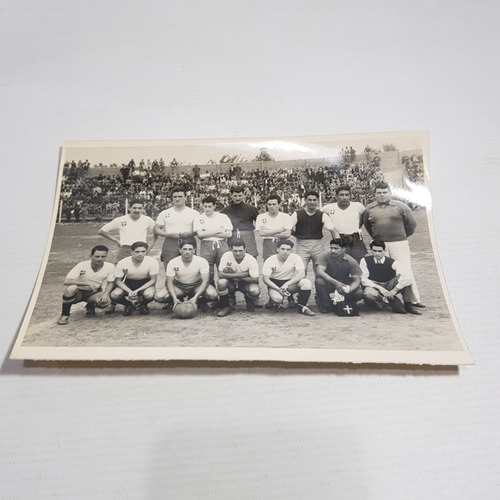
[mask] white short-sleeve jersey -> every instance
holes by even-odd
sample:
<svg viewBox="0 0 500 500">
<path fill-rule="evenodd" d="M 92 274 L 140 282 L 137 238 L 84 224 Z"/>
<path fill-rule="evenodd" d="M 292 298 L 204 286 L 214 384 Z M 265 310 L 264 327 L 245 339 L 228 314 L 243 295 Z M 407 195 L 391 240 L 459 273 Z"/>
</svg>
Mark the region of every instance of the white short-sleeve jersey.
<svg viewBox="0 0 500 500">
<path fill-rule="evenodd" d="M 91 261 L 84 261 L 73 267 L 67 275 L 67 279 L 74 279 L 83 278 L 96 288 L 101 287 L 105 281 L 110 282 L 114 281 L 115 266 L 111 263 L 107 262 L 103 262 L 103 266 L 99 271 L 94 271 L 91 265 Z"/>
<path fill-rule="evenodd" d="M 233 227 L 231 221 L 227 215 L 215 211 L 210 217 L 205 214 L 201 214 L 195 218 L 194 222 L 193 229 L 198 235 L 200 239 L 208 241 L 220 241 L 226 238 L 215 236 L 207 237 L 203 237 L 203 232 L 213 232 L 217 230 L 228 230 L 232 231 Z"/>
<path fill-rule="evenodd" d="M 365 207 L 360 202 L 350 202 L 350 205 L 345 209 L 339 208 L 337 203 L 326 204 L 321 210 L 330 217 L 337 231 L 341 234 L 352 234 L 360 231 L 359 222 L 360 224 L 360 216 L 364 211 Z"/>
<path fill-rule="evenodd" d="M 159 274 L 159 265 L 156 259 L 149 256 L 145 256 L 143 261 L 138 265 L 133 262 L 132 257 L 127 257 L 118 262 L 116 266 L 115 277 L 123 279 L 126 278 L 137 280 L 148 278 Z"/>
<path fill-rule="evenodd" d="M 262 271 L 263 276 L 267 276 L 279 280 L 287 280 L 291 279 L 299 272 L 303 272 L 305 268 L 302 258 L 295 254 L 290 254 L 285 262 L 281 262 L 278 258 L 278 255 L 273 255 L 267 259 L 264 263 Z"/>
<path fill-rule="evenodd" d="M 247 271 L 249 272 L 249 276 L 253 278 L 259 278 L 259 270 L 257 260 L 252 256 L 246 253 L 243 259 L 239 264 L 234 257 L 233 253 L 230 251 L 225 253 L 222 257 L 220 262 L 219 269 L 224 272 L 228 272 L 243 273 Z"/>
<path fill-rule="evenodd" d="M 194 231 L 193 227 L 194 221 L 199 215 L 199 213 L 193 209 L 186 207 L 179 211 L 173 207 L 165 210 L 160 213 L 157 218 L 157 223 L 166 233 L 181 233 L 192 232 Z"/>
<path fill-rule="evenodd" d="M 255 226 L 259 231 L 259 227 L 263 226 L 269 230 L 277 230 L 283 228 L 286 230 L 291 230 L 293 226 L 291 216 L 283 212 L 279 212 L 274 218 L 267 212 L 259 215 L 257 217 Z M 270 239 L 275 238 L 272 236 L 263 236 L 263 239 Z"/>
<path fill-rule="evenodd" d="M 209 265 L 207 260 L 199 256 L 193 255 L 193 260 L 189 263 L 184 263 L 181 256 L 174 258 L 168 262 L 166 270 L 166 276 L 175 277 L 175 279 L 181 283 L 188 284 L 192 284 L 202 279 L 202 274 L 209 274 Z"/>
<path fill-rule="evenodd" d="M 121 245 L 131 245 L 135 242 L 140 241 L 146 242 L 148 230 L 152 231 L 154 227 L 155 223 L 153 219 L 145 215 L 141 215 L 137 220 L 133 220 L 129 215 L 125 215 L 116 218 L 102 227 L 103 231 L 110 232 L 118 229 L 120 242 Z"/>
</svg>

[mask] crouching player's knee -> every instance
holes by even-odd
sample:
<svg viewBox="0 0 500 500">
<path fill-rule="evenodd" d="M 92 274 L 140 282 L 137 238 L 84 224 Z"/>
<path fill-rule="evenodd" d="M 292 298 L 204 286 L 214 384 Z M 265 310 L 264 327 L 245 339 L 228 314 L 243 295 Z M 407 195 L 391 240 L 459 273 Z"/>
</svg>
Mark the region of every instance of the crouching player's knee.
<svg viewBox="0 0 500 500">
<path fill-rule="evenodd" d="M 157 291 L 154 296 L 154 300 L 157 302 L 161 303 L 165 303 L 170 299 L 170 295 L 166 288 L 163 289 L 158 291 Z"/>
<path fill-rule="evenodd" d="M 155 296 L 155 288 L 153 287 L 149 287 L 143 291 L 143 300 L 148 303 L 153 301 Z"/>
<path fill-rule="evenodd" d="M 204 294 L 205 298 L 209 301 L 214 301 L 218 299 L 218 295 L 217 291 L 214 286 L 210 285 L 209 285 L 205 291 Z"/>
<path fill-rule="evenodd" d="M 257 284 L 249 284 L 247 288 L 247 295 L 251 298 L 255 299 L 258 298 L 261 292 L 260 286 Z"/>
<path fill-rule="evenodd" d="M 310 280 L 306 278 L 302 279 L 301 279 L 299 283 L 299 289 L 302 290 L 312 290 L 312 284 Z"/>
<path fill-rule="evenodd" d="M 224 294 L 227 292 L 229 285 L 229 281 L 226 279 L 222 278 L 218 280 L 217 285 L 218 292 Z"/>
</svg>

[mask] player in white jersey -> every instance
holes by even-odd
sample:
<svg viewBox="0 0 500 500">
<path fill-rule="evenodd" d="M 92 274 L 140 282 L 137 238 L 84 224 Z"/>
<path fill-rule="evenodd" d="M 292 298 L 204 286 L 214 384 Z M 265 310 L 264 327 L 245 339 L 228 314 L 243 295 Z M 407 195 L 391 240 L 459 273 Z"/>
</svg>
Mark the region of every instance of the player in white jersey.
<svg viewBox="0 0 500 500">
<path fill-rule="evenodd" d="M 148 232 L 153 233 L 153 240 L 150 249 L 154 246 L 158 237 L 154 232 L 155 221 L 152 218 L 144 214 L 144 203 L 139 200 L 132 200 L 130 203 L 129 214 L 115 218 L 110 222 L 104 225 L 98 232 L 98 234 L 117 244 L 119 248 L 116 259 L 116 263 L 132 254 L 131 245 L 138 241 L 147 241 Z M 115 237 L 112 233 L 118 232 L 118 237 Z"/>
<path fill-rule="evenodd" d="M 232 224 L 228 216 L 219 212 L 215 212 L 216 198 L 212 196 L 206 196 L 202 201 L 204 209 L 204 213 L 195 218 L 193 227 L 201 241 L 200 248 L 200 256 L 208 261 L 210 269 L 210 283 L 214 285 L 214 267 L 219 265 L 222 255 L 229 250 L 227 239 L 232 236 Z"/>
<path fill-rule="evenodd" d="M 134 309 L 138 309 L 140 314 L 145 315 L 149 313 L 148 303 L 153 301 L 155 293 L 155 286 L 159 270 L 159 266 L 157 260 L 152 257 L 146 255 L 149 246 L 144 242 L 136 242 L 132 244 L 132 255 L 123 259 L 117 264 L 115 274 L 115 281 L 116 287 L 111 293 L 111 300 L 115 303 L 119 303 L 125 306 L 124 316 L 130 316 Z"/>
<path fill-rule="evenodd" d="M 274 305 L 283 306 L 284 302 L 294 294 L 298 292 L 298 297 L 297 302 L 298 312 L 308 316 L 315 316 L 315 313 L 307 307 L 307 303 L 311 294 L 312 284 L 310 280 L 305 277 L 305 267 L 302 258 L 297 255 L 291 253 L 294 245 L 292 241 L 287 239 L 283 239 L 278 242 L 277 249 L 278 253 L 270 257 L 265 261 L 262 271 L 263 282 L 267 285 L 270 301 L 266 308 L 273 308 Z"/>
<path fill-rule="evenodd" d="M 285 239 L 290 237 L 293 226 L 291 216 L 285 213 L 280 211 L 281 199 L 279 195 L 275 194 L 271 194 L 266 200 L 267 212 L 257 216 L 256 223 L 256 228 L 263 240 L 263 259 L 264 263 L 271 255 L 277 254 L 277 242 L 281 239 Z"/>
<path fill-rule="evenodd" d="M 232 239 L 230 243 L 231 251 L 225 253 L 222 257 L 219 266 L 219 278 L 217 283 L 220 299 L 220 304 L 222 308 L 217 315 L 223 317 L 231 314 L 232 310 L 229 303 L 230 293 L 238 291 L 244 293 L 246 304 L 246 308 L 248 312 L 254 312 L 256 308 L 255 302 L 258 298 L 260 294 L 259 277 L 259 270 L 257 260 L 246 252 L 246 243 L 242 240 L 236 239 Z"/>
<path fill-rule="evenodd" d="M 91 260 L 82 262 L 76 265 L 67 275 L 64 283 L 67 287 L 63 294 L 62 313 L 57 322 L 60 325 L 66 325 L 69 321 L 70 311 L 73 304 L 83 301 L 86 301 L 86 316 L 96 316 L 95 307 L 106 308 L 110 303 L 110 293 L 113 287 L 115 266 L 109 262 L 105 262 L 109 249 L 103 245 L 98 245 L 91 249 Z"/>
<path fill-rule="evenodd" d="M 218 295 L 216 290 L 213 286 L 209 284 L 209 265 L 206 259 L 195 255 L 196 249 L 196 242 L 194 238 L 187 238 L 179 243 L 179 247 L 181 255 L 170 260 L 167 266 L 166 273 L 166 288 L 157 292 L 155 296 L 155 300 L 162 303 L 166 303 L 174 307 L 184 299 L 196 305 L 204 306 L 207 302 L 217 300 Z"/>
<path fill-rule="evenodd" d="M 163 211 L 158 215 L 154 231 L 156 235 L 164 237 L 161 258 L 166 269 L 168 262 L 175 257 L 180 256 L 179 247 L 179 241 L 183 239 L 193 237 L 195 233 L 193 226 L 195 218 L 200 215 L 198 212 L 186 206 L 186 200 L 187 192 L 184 187 L 173 187 L 171 193 L 173 206 Z"/>
<path fill-rule="evenodd" d="M 362 239 L 361 228 L 363 224 L 362 215 L 365 209 L 364 205 L 359 202 L 351 201 L 351 188 L 347 185 L 343 185 L 336 188 L 336 197 L 337 201 L 326 205 L 322 208 L 322 212 L 328 215 L 334 224 L 335 227 L 346 246 L 345 253 L 351 256 L 358 262 L 368 253 Z"/>
</svg>

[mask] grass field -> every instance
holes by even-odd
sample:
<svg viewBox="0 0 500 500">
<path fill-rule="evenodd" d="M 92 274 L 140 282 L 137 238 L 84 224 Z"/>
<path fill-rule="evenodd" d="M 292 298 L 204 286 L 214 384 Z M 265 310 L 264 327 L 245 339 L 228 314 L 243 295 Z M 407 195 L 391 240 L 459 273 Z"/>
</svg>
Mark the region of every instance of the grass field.
<svg viewBox="0 0 500 500">
<path fill-rule="evenodd" d="M 418 211 L 414 214 L 418 222 L 417 232 L 410 239 L 414 271 L 423 301 L 427 306 L 421 316 L 393 314 L 389 309 L 379 312 L 369 310 L 360 302 L 360 317 L 340 318 L 332 314 L 306 317 L 291 309 L 281 312 L 258 309 L 256 313 L 246 313 L 243 297 L 239 294 L 236 309 L 233 314 L 219 319 L 214 313 L 200 314 L 192 320 L 179 320 L 161 310 L 161 304 L 151 303 L 151 315 L 122 317 L 122 306 L 117 306 L 117 314 L 106 316 L 99 309 L 97 318 L 85 318 L 84 302 L 73 306 L 69 324 L 61 327 L 55 323 L 60 313 L 64 276 L 78 262 L 89 259 L 90 247 L 108 242 L 96 234 L 102 223 L 81 223 L 57 224 L 49 258 L 39 296 L 21 346 L 82 347 L 206 347 L 289 348 L 440 351 L 461 351 L 462 347 L 456 332 L 442 292 L 433 255 L 425 211 Z M 150 254 L 159 259 L 161 240 Z M 267 293 L 262 285 L 261 304 L 268 302 Z M 161 269 L 157 287 L 164 285 L 163 265 Z M 114 248 L 107 259 L 113 262 L 116 252 Z M 318 311 L 311 296 L 311 309 Z M 307 277 L 313 278 L 311 268 Z M 370 238 L 365 235 L 365 243 Z"/>
</svg>

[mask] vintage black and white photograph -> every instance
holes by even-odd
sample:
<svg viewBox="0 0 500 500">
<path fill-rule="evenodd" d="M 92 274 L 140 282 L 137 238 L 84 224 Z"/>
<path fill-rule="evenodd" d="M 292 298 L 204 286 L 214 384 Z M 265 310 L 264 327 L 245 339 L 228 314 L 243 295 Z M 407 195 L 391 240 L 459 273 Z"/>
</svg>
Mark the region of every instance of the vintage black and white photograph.
<svg viewBox="0 0 500 500">
<path fill-rule="evenodd" d="M 78 141 L 63 143 L 52 230 L 40 276 L 11 357 L 18 359 L 58 360 L 219 360 L 434 364 L 451 365 L 472 363 L 449 299 L 439 262 L 432 223 L 428 136 L 424 131 L 310 137 L 150 141 Z"/>
</svg>

